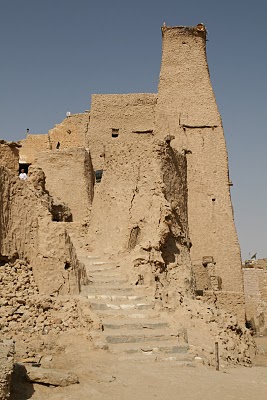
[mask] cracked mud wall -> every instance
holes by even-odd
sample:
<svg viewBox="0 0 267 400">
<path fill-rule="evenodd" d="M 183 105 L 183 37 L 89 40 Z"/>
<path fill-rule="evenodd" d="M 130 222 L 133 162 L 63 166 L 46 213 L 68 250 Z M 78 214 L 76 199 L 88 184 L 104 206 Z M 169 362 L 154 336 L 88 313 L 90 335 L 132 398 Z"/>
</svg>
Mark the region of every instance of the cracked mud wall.
<svg viewBox="0 0 267 400">
<path fill-rule="evenodd" d="M 143 136 L 128 143 L 118 142 L 111 146 L 106 146 L 106 154 L 104 174 L 101 182 L 97 188 L 93 203 L 89 233 L 89 248 L 97 254 L 104 253 L 115 256 L 120 253 L 121 257 L 129 255 L 137 275 L 143 270 L 151 273 L 154 277 L 158 274 L 166 277 L 167 270 L 176 276 L 172 283 L 183 291 L 192 289 L 188 234 L 187 229 L 186 170 L 186 162 L 185 157 L 173 150 L 169 144 L 163 141 L 156 141 L 152 138 Z"/>
<path fill-rule="evenodd" d="M 75 148 L 71 149 L 62 149 L 42 152 L 37 156 L 36 165 L 42 168 L 46 177 L 46 188 L 49 192 L 51 196 L 56 198 L 65 203 L 71 210 L 73 221 L 79 221 L 88 218 L 90 213 L 94 192 L 94 173 L 91 160 L 90 153 L 83 148 Z"/>
<path fill-rule="evenodd" d="M 188 211 L 189 235 L 192 242 L 191 259 L 198 279 L 198 269 L 205 269 L 203 262 L 206 256 L 211 259 L 214 268 L 213 275 L 218 287 L 221 281 L 220 291 L 232 292 L 232 298 L 235 292 L 238 299 L 243 295 L 243 282 L 242 278 L 240 250 L 234 222 L 229 186 L 228 159 L 221 119 L 216 103 L 210 80 L 206 54 L 206 31 L 188 27 L 162 27 L 163 38 L 162 61 L 158 92 L 158 100 L 156 110 L 156 132 L 158 136 L 169 134 L 174 136 L 172 147 L 187 155 L 188 201 Z M 227 295 L 225 301 L 225 307 L 231 307 L 233 297 L 227 305 Z M 244 313 L 244 302 L 240 311 Z"/>
<path fill-rule="evenodd" d="M 58 293 L 62 294 L 73 293 L 79 293 L 81 280 L 84 276 L 84 270 L 77 260 L 76 253 L 69 236 L 63 226 L 51 220 L 51 215 L 48 209 L 48 205 L 47 198 L 43 195 L 42 190 L 38 191 L 30 181 L 30 175 L 28 181 L 21 181 L 17 178 L 12 177 L 8 170 L 0 165 L 0 257 L 2 261 L 14 260 L 18 258 L 25 259 L 32 267 L 35 280 L 41 293 Z"/>
</svg>

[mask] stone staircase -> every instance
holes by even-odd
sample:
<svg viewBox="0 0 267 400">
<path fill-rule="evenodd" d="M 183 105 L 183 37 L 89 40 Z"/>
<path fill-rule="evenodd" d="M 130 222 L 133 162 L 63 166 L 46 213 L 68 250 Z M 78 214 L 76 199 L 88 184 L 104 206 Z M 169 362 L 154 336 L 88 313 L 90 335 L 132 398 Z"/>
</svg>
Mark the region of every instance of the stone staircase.
<svg viewBox="0 0 267 400">
<path fill-rule="evenodd" d="M 178 332 L 172 328 L 167 313 L 161 310 L 156 310 L 154 298 L 149 294 L 147 288 L 141 285 L 131 285 L 125 272 L 113 262 L 102 261 L 97 257 L 83 255 L 80 259 L 85 265 L 90 283 L 82 288 L 81 294 L 89 299 L 90 307 L 99 316 L 101 329 L 90 332 L 95 348 L 105 349 L 117 354 L 119 359 L 140 360 L 156 360 L 173 361 L 182 365 L 194 365 L 193 361 L 194 357 L 188 353 L 188 347 L 185 331 Z"/>
</svg>

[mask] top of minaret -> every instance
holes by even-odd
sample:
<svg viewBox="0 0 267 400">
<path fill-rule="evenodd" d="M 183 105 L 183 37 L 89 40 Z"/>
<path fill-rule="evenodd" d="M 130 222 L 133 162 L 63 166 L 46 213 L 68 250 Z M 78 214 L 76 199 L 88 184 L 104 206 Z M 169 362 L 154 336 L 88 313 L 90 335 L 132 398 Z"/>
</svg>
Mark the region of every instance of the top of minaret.
<svg viewBox="0 0 267 400">
<path fill-rule="evenodd" d="M 207 31 L 206 26 L 202 23 L 200 23 L 195 26 L 166 26 L 166 23 L 164 22 L 162 27 L 161 28 L 162 34 L 163 34 L 167 31 L 168 31 L 172 30 L 177 32 L 179 34 L 188 35 L 201 36 L 204 38 L 206 38 Z"/>
</svg>

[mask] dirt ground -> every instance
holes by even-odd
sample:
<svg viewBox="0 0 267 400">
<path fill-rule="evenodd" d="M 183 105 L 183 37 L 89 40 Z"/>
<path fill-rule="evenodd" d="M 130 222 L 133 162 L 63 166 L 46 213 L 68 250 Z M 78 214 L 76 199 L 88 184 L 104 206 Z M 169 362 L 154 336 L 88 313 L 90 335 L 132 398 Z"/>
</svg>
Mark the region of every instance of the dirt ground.
<svg viewBox="0 0 267 400">
<path fill-rule="evenodd" d="M 24 400 L 28 399 L 39 400 L 123 400 L 148 400 L 152 399 L 175 400 L 198 400 L 202 398 L 206 400 L 266 400 L 267 396 L 267 338 L 258 338 L 257 342 L 259 349 L 259 354 L 252 367 L 235 367 L 227 368 L 222 365 L 219 371 L 201 365 L 193 366 L 179 366 L 172 362 L 153 362 L 149 361 L 143 362 L 125 360 L 120 361 L 117 356 L 98 350 L 87 351 L 80 338 L 77 338 L 77 346 L 68 346 L 64 356 L 56 356 L 53 362 L 55 367 L 70 370 L 78 375 L 81 383 L 63 388 L 48 387 L 39 384 L 33 385 L 20 385 L 18 381 L 11 400 Z"/>
</svg>

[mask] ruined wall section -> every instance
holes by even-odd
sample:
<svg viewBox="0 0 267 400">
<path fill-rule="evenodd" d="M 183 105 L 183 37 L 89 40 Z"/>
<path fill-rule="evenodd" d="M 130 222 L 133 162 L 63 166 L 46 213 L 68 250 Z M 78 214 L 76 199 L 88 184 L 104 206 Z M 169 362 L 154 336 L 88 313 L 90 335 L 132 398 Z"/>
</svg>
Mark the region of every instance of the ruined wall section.
<svg viewBox="0 0 267 400">
<path fill-rule="evenodd" d="M 35 163 L 37 155 L 41 152 L 56 149 L 59 142 L 59 148 L 64 149 L 80 147 L 85 147 L 85 138 L 88 131 L 90 119 L 90 112 L 84 112 L 86 113 L 73 114 L 66 118 L 59 124 L 55 125 L 55 127 L 49 130 L 48 134 L 27 134 L 27 138 L 20 141 L 21 147 L 20 152 L 20 163 L 24 163 L 31 164 Z"/>
<path fill-rule="evenodd" d="M 202 25 L 196 28 L 174 27 L 162 27 L 163 43 L 162 62 L 160 75 L 157 106 L 156 111 L 156 129 L 159 136 L 169 134 L 174 136 L 172 143 L 173 147 L 187 155 L 188 203 L 189 227 L 190 238 L 192 242 L 191 259 L 196 271 L 201 268 L 203 275 L 207 264 L 205 260 L 209 259 L 212 269 L 212 289 L 237 292 L 243 293 L 240 250 L 233 218 L 233 213 L 229 189 L 228 160 L 221 118 L 216 103 L 210 80 L 206 56 L 206 28 Z"/>
<path fill-rule="evenodd" d="M 187 220 L 186 183 L 186 174 L 185 157 L 176 153 L 169 144 L 163 141 L 154 141 L 153 137 L 140 136 L 127 143 L 117 142 L 113 146 L 106 146 L 106 166 L 102 180 L 97 189 L 93 203 L 91 219 L 89 230 L 89 248 L 97 254 L 99 248 L 106 254 L 115 256 L 120 253 L 120 258 L 129 255 L 127 273 L 131 272 L 129 267 L 130 261 L 134 267 L 135 283 L 139 274 L 143 275 L 149 287 L 154 288 L 156 280 L 161 282 L 161 289 L 191 292 L 193 288 L 188 245 Z"/>
<path fill-rule="evenodd" d="M 77 148 L 75 149 L 55 150 L 39 153 L 36 164 L 44 171 L 46 179 L 46 188 L 49 192 L 51 196 L 65 203 L 71 210 L 73 221 L 79 221 L 88 218 L 92 203 L 94 192 L 94 174 L 90 154 L 83 148 Z"/>
<path fill-rule="evenodd" d="M 157 99 L 157 94 L 144 94 L 113 94 L 103 95 L 97 94 L 92 96 L 91 111 L 91 116 L 89 128 L 86 139 L 87 145 L 91 152 L 93 164 L 95 170 L 105 168 L 105 151 L 106 147 L 122 141 L 126 142 L 136 136 L 147 135 L 153 135 L 155 122 L 155 107 Z"/>
<path fill-rule="evenodd" d="M 90 116 L 89 111 L 84 113 L 72 114 L 64 119 L 61 123 L 56 125 L 53 129 L 49 130 L 48 135 L 52 150 L 56 149 L 59 142 L 60 148 L 61 149 L 73 148 L 78 147 L 85 147 L 85 138 L 89 128 Z"/>
<path fill-rule="evenodd" d="M 84 269 L 77 259 L 75 250 L 69 236 L 63 226 L 52 221 L 51 215 L 48 210 L 47 198 L 43 195 L 42 191 L 37 191 L 30 181 L 30 176 L 28 181 L 21 181 L 11 176 L 8 170 L 0 166 L 0 257 L 2 261 L 14 260 L 18 258 L 23 259 L 30 263 L 33 270 L 34 278 L 41 293 L 53 294 L 58 294 L 79 293 L 81 281 L 85 276 Z"/>
<path fill-rule="evenodd" d="M 246 309 L 246 318 L 248 323 L 253 330 L 258 334 L 267 335 L 267 259 L 262 260 L 258 260 L 254 263 L 250 265 L 244 266 L 243 270 L 244 280 L 244 286 Z"/>
<path fill-rule="evenodd" d="M 19 157 L 19 149 L 20 145 L 18 143 L 14 142 L 7 142 L 3 140 L 0 140 L 0 164 L 4 166 L 10 170 L 14 175 L 18 175 L 19 167 L 19 161 L 18 163 Z"/>
<path fill-rule="evenodd" d="M 39 152 L 49 150 L 51 147 L 49 140 L 49 138 L 47 134 L 27 134 L 27 138 L 20 141 L 21 147 L 19 153 L 19 159 L 20 163 L 32 164 L 34 163 Z"/>
</svg>

